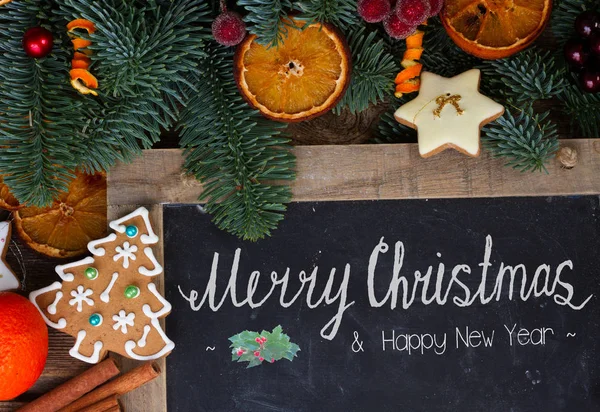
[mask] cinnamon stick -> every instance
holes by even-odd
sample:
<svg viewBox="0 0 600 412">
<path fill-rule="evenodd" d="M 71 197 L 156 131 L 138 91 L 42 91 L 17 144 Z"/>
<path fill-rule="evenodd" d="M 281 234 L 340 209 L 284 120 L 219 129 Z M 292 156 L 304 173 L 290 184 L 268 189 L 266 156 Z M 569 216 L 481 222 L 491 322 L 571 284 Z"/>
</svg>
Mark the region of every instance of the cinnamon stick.
<svg viewBox="0 0 600 412">
<path fill-rule="evenodd" d="M 104 412 L 111 409 L 116 407 L 120 408 L 120 405 L 118 401 L 118 395 L 115 394 L 104 399 L 87 407 L 82 408 L 77 412 Z"/>
<path fill-rule="evenodd" d="M 55 412 L 64 406 L 68 405 L 120 373 L 119 369 L 113 359 L 107 359 L 61 385 L 30 403 L 17 410 L 20 412 Z"/>
<path fill-rule="evenodd" d="M 76 412 L 84 408 L 92 405 L 108 397 L 115 395 L 120 396 L 133 390 L 158 377 L 161 372 L 157 362 L 149 362 L 138 367 L 120 376 L 98 388 L 58 411 L 60 412 Z"/>
<path fill-rule="evenodd" d="M 117 406 L 112 407 L 101 412 L 120 412 L 121 410 L 120 406 L 117 405 Z"/>
</svg>

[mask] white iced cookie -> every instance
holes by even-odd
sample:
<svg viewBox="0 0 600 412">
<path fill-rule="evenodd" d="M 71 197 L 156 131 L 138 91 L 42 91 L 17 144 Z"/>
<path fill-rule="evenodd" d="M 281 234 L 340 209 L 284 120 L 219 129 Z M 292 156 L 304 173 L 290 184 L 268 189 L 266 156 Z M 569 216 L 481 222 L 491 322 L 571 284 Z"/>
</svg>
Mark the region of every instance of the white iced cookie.
<svg viewBox="0 0 600 412">
<path fill-rule="evenodd" d="M 479 92 L 480 69 L 473 69 L 451 78 L 446 78 L 427 72 L 421 73 L 421 84 L 419 94 L 415 99 L 400 107 L 394 114 L 396 121 L 418 130 L 418 138 L 419 152 L 422 157 L 429 157 L 449 148 L 457 150 L 469 156 L 476 157 L 480 154 L 480 128 L 504 114 L 504 107 Z"/>
<path fill-rule="evenodd" d="M 8 249 L 8 245 L 10 241 L 11 229 L 10 222 L 5 222 L 0 222 L 0 291 L 4 291 L 18 289 L 20 285 L 19 281 L 14 273 L 5 261 L 5 257 Z"/>
</svg>

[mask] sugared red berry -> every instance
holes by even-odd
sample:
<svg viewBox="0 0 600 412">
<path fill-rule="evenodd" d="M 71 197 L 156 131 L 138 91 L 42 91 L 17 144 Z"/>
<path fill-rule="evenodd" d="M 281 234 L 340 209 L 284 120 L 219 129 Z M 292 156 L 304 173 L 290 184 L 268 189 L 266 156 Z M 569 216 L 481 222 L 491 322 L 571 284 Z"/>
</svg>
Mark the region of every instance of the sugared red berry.
<svg viewBox="0 0 600 412">
<path fill-rule="evenodd" d="M 580 68 L 584 66 L 587 61 L 589 57 L 589 52 L 583 40 L 577 39 L 571 39 L 564 45 L 564 55 L 567 62 L 574 68 Z"/>
<path fill-rule="evenodd" d="M 431 0 L 429 1 L 431 9 L 429 16 L 432 17 L 437 15 L 440 13 L 442 9 L 444 4 L 444 0 Z"/>
<path fill-rule="evenodd" d="M 213 36 L 217 42 L 225 46 L 234 46 L 240 43 L 246 35 L 246 27 L 240 15 L 234 12 L 224 12 L 217 17 L 212 24 L 212 32 Z"/>
<path fill-rule="evenodd" d="M 387 34 L 391 37 L 397 39 L 404 39 L 416 31 L 416 26 L 407 24 L 407 23 L 399 19 L 396 13 L 391 13 L 384 21 L 384 27 Z"/>
<path fill-rule="evenodd" d="M 591 93 L 595 93 L 600 91 L 600 70 L 593 68 L 587 68 L 580 74 L 581 85 L 582 89 L 586 92 Z"/>
<path fill-rule="evenodd" d="M 398 0 L 396 5 L 395 12 L 400 19 L 409 25 L 415 26 L 424 22 L 430 15 L 431 8 L 428 0 Z"/>
<path fill-rule="evenodd" d="M 592 10 L 588 10 L 580 14 L 575 21 L 575 29 L 578 34 L 582 37 L 586 38 L 590 36 L 594 31 L 600 30 L 600 13 Z"/>
<path fill-rule="evenodd" d="M 391 7 L 390 0 L 359 0 L 357 4 L 357 11 L 364 21 L 371 23 L 381 22 L 391 11 Z"/>
</svg>

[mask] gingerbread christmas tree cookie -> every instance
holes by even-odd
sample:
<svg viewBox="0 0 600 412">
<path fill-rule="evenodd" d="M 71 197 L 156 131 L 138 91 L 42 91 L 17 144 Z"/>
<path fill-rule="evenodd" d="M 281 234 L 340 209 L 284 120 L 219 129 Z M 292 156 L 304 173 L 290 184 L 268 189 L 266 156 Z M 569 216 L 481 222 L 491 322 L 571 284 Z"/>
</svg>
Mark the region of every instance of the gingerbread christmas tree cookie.
<svg viewBox="0 0 600 412">
<path fill-rule="evenodd" d="M 0 222 L 0 291 L 4 291 L 17 289 L 21 286 L 16 276 L 6 262 L 5 259 L 6 254 L 10 240 L 11 232 L 11 227 L 10 222 L 3 221 L 5 222 Z"/>
<path fill-rule="evenodd" d="M 448 148 L 453 148 L 469 156 L 475 157 L 480 155 L 480 128 L 504 114 L 504 107 L 479 92 L 480 70 L 473 69 L 451 78 L 445 78 L 429 72 L 423 72 L 421 76 L 421 87 L 418 95 L 415 99 L 400 107 L 394 114 L 397 121 L 410 127 L 417 129 L 419 150 L 421 157 L 428 157 L 438 153 Z"/>
<path fill-rule="evenodd" d="M 75 337 L 77 342 L 70 351 L 71 356 L 89 363 L 97 363 L 110 351 L 138 360 L 152 360 L 170 353 L 175 344 L 167 337 L 158 320 L 171 311 L 171 305 L 161 296 L 152 280 L 162 272 L 162 267 L 157 261 L 150 246 L 157 243 L 159 239 L 152 229 L 146 208 L 140 208 L 130 214 L 109 224 L 115 232 L 105 238 L 90 242 L 87 247 L 93 256 L 69 264 L 57 266 L 56 271 L 62 280 L 30 294 L 30 299 L 39 310 L 47 324 Z"/>
</svg>

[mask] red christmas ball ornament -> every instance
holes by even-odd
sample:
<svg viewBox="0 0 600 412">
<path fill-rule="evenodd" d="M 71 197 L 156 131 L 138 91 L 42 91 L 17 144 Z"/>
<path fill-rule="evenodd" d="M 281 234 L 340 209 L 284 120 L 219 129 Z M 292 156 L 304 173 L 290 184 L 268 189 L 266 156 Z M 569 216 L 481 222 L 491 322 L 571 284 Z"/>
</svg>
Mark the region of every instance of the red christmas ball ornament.
<svg viewBox="0 0 600 412">
<path fill-rule="evenodd" d="M 213 36 L 217 42 L 225 46 L 234 46 L 240 43 L 246 37 L 246 27 L 240 15 L 234 12 L 225 11 L 216 18 L 212 24 L 212 32 Z"/>
<path fill-rule="evenodd" d="M 33 58 L 41 58 L 47 56 L 51 51 L 53 47 L 53 36 L 51 32 L 41 27 L 33 27 L 26 31 L 23 38 L 23 47 L 27 55 Z"/>
</svg>

